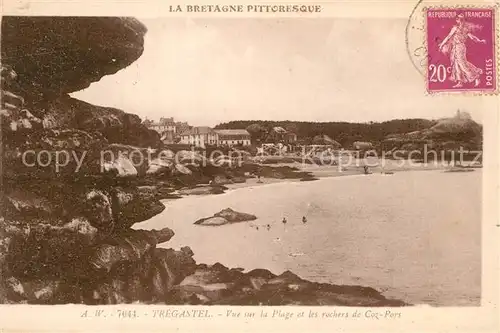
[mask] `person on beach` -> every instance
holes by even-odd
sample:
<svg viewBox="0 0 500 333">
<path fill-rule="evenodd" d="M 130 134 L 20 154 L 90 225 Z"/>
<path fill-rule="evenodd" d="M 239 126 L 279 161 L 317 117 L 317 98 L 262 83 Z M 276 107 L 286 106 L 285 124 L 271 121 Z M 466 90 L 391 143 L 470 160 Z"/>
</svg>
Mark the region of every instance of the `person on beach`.
<svg viewBox="0 0 500 333">
<path fill-rule="evenodd" d="M 270 230 L 271 227 L 270 224 L 267 224 L 267 230 Z"/>
<path fill-rule="evenodd" d="M 305 216 L 303 216 L 302 221 L 304 224 L 307 223 L 307 220 Z"/>
<path fill-rule="evenodd" d="M 283 225 L 286 225 L 287 221 L 285 217 L 284 217 L 282 221 Z"/>
<path fill-rule="evenodd" d="M 453 87 L 455 88 L 462 87 L 464 83 L 469 83 L 473 82 L 476 87 L 480 84 L 480 77 L 483 73 L 483 70 L 477 67 L 467 59 L 467 49 L 466 42 L 468 38 L 477 43 L 486 44 L 486 39 L 481 39 L 471 33 L 481 29 L 481 26 L 470 22 L 466 22 L 463 13 L 457 15 L 456 24 L 453 26 L 448 34 L 438 46 L 440 51 L 445 54 L 449 54 L 451 66 L 451 73 L 450 80 L 457 83 Z"/>
</svg>

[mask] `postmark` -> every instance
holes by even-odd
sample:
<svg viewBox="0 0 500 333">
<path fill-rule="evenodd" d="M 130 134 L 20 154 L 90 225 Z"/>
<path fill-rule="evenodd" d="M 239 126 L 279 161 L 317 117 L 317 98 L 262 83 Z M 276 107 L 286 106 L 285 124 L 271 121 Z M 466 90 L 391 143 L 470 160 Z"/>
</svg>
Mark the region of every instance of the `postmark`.
<svg viewBox="0 0 500 333">
<path fill-rule="evenodd" d="M 491 8 L 476 8 L 472 7 L 452 8 L 437 8 L 429 7 L 424 9 L 425 17 L 425 35 L 427 51 L 426 82 L 428 93 L 447 92 L 455 91 L 462 92 L 470 91 L 475 92 L 495 92 L 497 88 L 497 70 L 496 65 L 495 10 Z"/>
</svg>

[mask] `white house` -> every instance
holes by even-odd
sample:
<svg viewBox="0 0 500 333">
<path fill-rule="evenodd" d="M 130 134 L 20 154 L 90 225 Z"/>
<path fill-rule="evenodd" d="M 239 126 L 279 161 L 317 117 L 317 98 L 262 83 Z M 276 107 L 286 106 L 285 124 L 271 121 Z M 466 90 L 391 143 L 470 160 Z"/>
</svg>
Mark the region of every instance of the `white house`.
<svg viewBox="0 0 500 333">
<path fill-rule="evenodd" d="M 218 145 L 235 146 L 237 145 L 242 146 L 249 146 L 251 143 L 251 138 L 250 134 L 247 130 L 243 129 L 225 129 L 223 130 L 215 130 L 218 136 Z"/>
<path fill-rule="evenodd" d="M 218 145 L 218 137 L 216 132 L 209 127 L 203 126 L 201 127 L 194 127 L 180 134 L 180 139 L 181 137 L 180 143 L 185 144 L 193 145 L 197 147 L 205 147 L 211 145 Z"/>
</svg>

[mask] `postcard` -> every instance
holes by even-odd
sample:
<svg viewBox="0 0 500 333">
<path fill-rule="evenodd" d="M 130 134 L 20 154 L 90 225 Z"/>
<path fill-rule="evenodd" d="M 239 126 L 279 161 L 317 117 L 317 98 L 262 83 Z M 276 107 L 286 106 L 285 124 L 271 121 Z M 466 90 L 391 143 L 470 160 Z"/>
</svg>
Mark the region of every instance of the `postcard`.
<svg viewBox="0 0 500 333">
<path fill-rule="evenodd" d="M 1 20 L 1 115 L 0 332 L 365 332 L 498 332 L 499 143 L 499 9 L 494 1 L 379 0 L 304 2 L 228 2 L 212 3 L 157 1 L 72 2 L 4 1 Z"/>
</svg>

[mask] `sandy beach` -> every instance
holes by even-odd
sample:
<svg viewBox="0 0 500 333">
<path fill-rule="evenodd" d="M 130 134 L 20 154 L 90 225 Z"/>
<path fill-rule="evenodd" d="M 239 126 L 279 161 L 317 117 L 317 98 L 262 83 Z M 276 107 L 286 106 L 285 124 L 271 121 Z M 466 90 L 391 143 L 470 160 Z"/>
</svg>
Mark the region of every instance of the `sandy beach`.
<svg viewBox="0 0 500 333">
<path fill-rule="evenodd" d="M 363 165 L 368 165 L 370 174 L 376 174 L 387 173 L 387 175 L 399 172 L 416 171 L 448 170 L 453 168 L 444 162 L 430 163 L 426 164 L 408 160 L 396 160 L 369 158 L 365 160 L 356 160 L 348 166 L 329 165 L 306 164 L 297 162 L 289 163 L 277 163 L 265 166 L 276 167 L 291 167 L 296 168 L 300 171 L 309 172 L 314 178 L 339 177 L 358 175 L 364 175 L 364 170 Z M 301 179 L 281 179 L 265 177 L 261 177 L 260 181 L 256 178 L 248 178 L 245 183 L 227 184 L 228 189 L 237 189 L 260 186 L 271 184 L 289 182 L 301 182 Z"/>
</svg>

